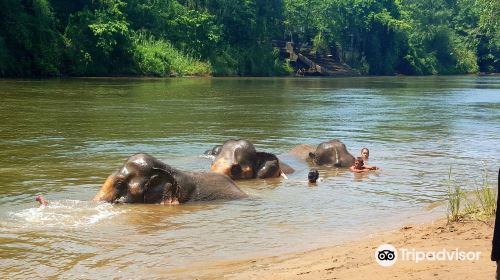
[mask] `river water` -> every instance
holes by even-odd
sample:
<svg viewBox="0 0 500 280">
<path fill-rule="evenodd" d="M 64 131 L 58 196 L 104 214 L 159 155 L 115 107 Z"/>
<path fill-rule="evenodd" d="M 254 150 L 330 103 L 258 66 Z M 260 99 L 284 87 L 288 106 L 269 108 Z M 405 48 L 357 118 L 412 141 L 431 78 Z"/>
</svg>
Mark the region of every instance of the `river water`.
<svg viewBox="0 0 500 280">
<path fill-rule="evenodd" d="M 396 228 L 404 224 L 444 216 L 443 207 L 433 211 L 427 207 L 446 198 L 448 170 L 464 188 L 472 190 L 487 174 L 493 185 L 500 162 L 500 77 L 457 76 L 451 77 L 287 78 L 86 79 L 35 80 L 0 80 L 0 279 L 33 277 L 87 279 L 119 277 L 128 278 L 165 278 L 171 269 L 188 267 L 192 264 L 278 254 L 335 244 L 377 231 Z M 114 205 L 90 202 L 106 177 L 134 153 L 146 152 L 179 169 L 193 171 L 209 170 L 210 160 L 199 156 L 206 150 L 231 138 L 248 138 L 261 150 L 275 153 L 297 170 L 288 180 L 280 178 L 237 182 L 239 186 L 250 195 L 250 199 L 171 206 L 145 205 Z M 332 139 L 341 139 L 353 155 L 358 156 L 362 147 L 371 148 L 370 165 L 380 166 L 382 170 L 362 175 L 355 175 L 343 169 L 319 168 L 324 181 L 313 188 L 306 183 L 308 165 L 287 155 L 288 151 L 300 143 L 317 144 Z M 35 194 L 44 194 L 51 203 L 46 208 L 38 208 L 34 200 Z"/>
</svg>

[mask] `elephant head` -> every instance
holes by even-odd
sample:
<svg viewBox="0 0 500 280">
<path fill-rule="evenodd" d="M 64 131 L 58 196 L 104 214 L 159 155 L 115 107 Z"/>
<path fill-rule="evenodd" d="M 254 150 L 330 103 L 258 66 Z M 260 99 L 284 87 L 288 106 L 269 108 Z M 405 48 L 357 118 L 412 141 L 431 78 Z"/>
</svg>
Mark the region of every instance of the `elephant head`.
<svg viewBox="0 0 500 280">
<path fill-rule="evenodd" d="M 98 193 L 94 198 L 94 201 L 101 201 L 125 203 L 144 203 L 177 204 L 192 201 L 203 201 L 229 199 L 238 199 L 248 197 L 245 193 L 237 187 L 233 180 L 227 176 L 210 172 L 208 173 L 189 173 L 180 171 L 165 164 L 159 160 L 147 154 L 137 154 L 130 157 L 121 168 L 109 176 L 106 180 Z"/>
<path fill-rule="evenodd" d="M 173 174 L 175 170 L 150 155 L 144 154 L 136 154 L 129 158 L 122 167 L 107 178 L 97 195 L 94 197 L 94 201 L 120 202 L 123 203 L 148 203 L 177 204 L 179 201 L 179 186 Z"/>
<path fill-rule="evenodd" d="M 222 146 L 219 153 L 214 160 L 211 166 L 211 170 L 214 172 L 227 175 L 234 179 L 240 179 L 263 178 L 276 177 L 280 176 L 282 172 L 278 158 L 273 154 L 261 152 L 257 152 L 253 144 L 246 140 L 227 140 Z"/>
<path fill-rule="evenodd" d="M 263 152 L 257 152 L 256 155 L 257 160 L 255 165 L 256 167 L 255 173 L 255 177 L 261 179 L 266 178 L 279 177 L 282 173 L 279 160 L 274 154 Z"/>
<path fill-rule="evenodd" d="M 354 164 L 355 159 L 347 150 L 345 144 L 338 140 L 333 140 L 319 144 L 314 152 L 310 152 L 309 155 L 310 160 L 316 165 L 332 165 L 338 167 L 348 167 Z"/>
</svg>

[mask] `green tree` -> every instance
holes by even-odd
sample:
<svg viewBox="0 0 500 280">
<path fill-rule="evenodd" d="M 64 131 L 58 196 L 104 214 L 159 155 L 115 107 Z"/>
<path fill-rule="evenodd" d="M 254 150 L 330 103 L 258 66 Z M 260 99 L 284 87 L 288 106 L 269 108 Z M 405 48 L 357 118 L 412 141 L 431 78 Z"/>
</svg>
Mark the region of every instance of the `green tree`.
<svg viewBox="0 0 500 280">
<path fill-rule="evenodd" d="M 192 56 L 204 58 L 208 58 L 216 48 L 221 38 L 221 26 L 215 23 L 215 17 L 204 10 L 194 10 L 182 5 L 178 2 L 174 0 L 162 1 L 147 1 L 131 0 L 127 6 L 126 11 L 133 30 L 144 32 L 145 31 L 155 36 L 169 41 L 177 48 L 188 53 Z"/>
<path fill-rule="evenodd" d="M 408 22 L 410 22 L 411 28 L 408 34 L 408 48 L 402 64 L 401 71 L 406 74 L 443 74 L 468 73 L 477 71 L 476 55 L 472 46 L 466 42 L 466 37 L 462 36 L 453 27 L 453 19 L 456 18 L 456 13 L 459 9 L 453 1 L 447 2 L 443 0 L 405 0 L 403 2 Z"/>
<path fill-rule="evenodd" d="M 61 38 L 55 28 L 55 20 L 49 4 L 47 0 L 19 1 L 21 0 L 2 0 L 0 3 L 0 24 L 0 75 L 20 77 L 27 76 L 47 76 L 58 75 L 60 66 Z"/>
<path fill-rule="evenodd" d="M 479 14 L 479 20 L 477 28 L 477 33 L 476 37 L 478 41 L 477 49 L 478 63 L 481 71 L 488 72 L 500 72 L 500 15 L 499 17 L 500 9 L 500 1 L 494 0 L 479 0 L 475 2 L 475 7 Z"/>
<path fill-rule="evenodd" d="M 74 75 L 99 75 L 124 74 L 132 72 L 133 61 L 131 51 L 132 47 L 128 25 L 129 25 L 122 11 L 126 4 L 120 0 L 100 0 L 71 16 L 65 31 L 65 40 L 68 57 L 68 71 Z"/>
</svg>

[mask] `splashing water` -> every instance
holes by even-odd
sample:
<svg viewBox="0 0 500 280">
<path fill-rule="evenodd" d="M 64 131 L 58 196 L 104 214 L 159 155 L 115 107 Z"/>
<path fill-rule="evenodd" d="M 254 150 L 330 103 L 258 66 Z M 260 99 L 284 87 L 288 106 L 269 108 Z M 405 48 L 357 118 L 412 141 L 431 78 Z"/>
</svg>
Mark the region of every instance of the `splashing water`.
<svg viewBox="0 0 500 280">
<path fill-rule="evenodd" d="M 90 226 L 112 217 L 127 212 L 123 209 L 118 209 L 109 203 L 99 202 L 100 203 L 74 200 L 61 200 L 59 201 L 51 201 L 49 205 L 36 208 L 25 209 L 17 212 L 9 212 L 8 215 L 10 219 L 11 226 L 15 227 L 24 228 L 28 227 L 33 229 L 38 227 L 49 228 L 77 228 Z"/>
</svg>

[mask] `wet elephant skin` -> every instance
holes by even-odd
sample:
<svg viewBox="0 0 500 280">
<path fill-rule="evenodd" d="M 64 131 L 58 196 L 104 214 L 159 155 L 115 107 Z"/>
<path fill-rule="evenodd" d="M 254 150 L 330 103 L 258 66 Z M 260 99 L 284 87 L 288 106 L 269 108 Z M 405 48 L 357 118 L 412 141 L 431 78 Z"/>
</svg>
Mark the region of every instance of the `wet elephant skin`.
<svg viewBox="0 0 500 280">
<path fill-rule="evenodd" d="M 130 203 L 148 203 L 171 204 L 184 203 L 190 201 L 205 201 L 223 199 L 238 199 L 248 197 L 242 190 L 238 188 L 232 179 L 224 175 L 211 172 L 203 173 L 193 173 L 183 172 L 174 168 L 147 154 L 140 153 L 132 156 L 115 172 L 108 177 L 98 193 L 94 198 L 95 201 L 100 201 Z"/>
</svg>

